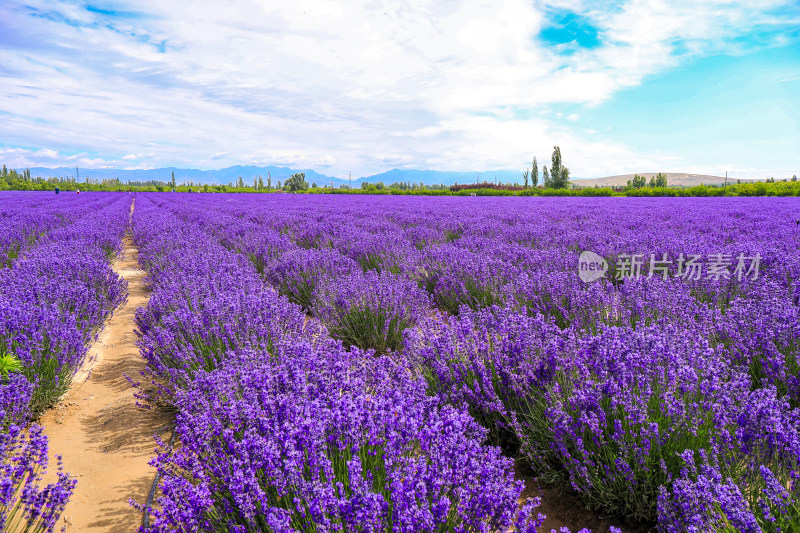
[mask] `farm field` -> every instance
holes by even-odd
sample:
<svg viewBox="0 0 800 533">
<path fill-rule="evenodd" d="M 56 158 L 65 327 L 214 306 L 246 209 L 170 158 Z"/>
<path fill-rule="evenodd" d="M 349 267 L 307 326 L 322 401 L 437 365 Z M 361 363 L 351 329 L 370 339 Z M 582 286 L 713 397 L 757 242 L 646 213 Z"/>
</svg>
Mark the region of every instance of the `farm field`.
<svg viewBox="0 0 800 533">
<path fill-rule="evenodd" d="M 149 423 L 158 489 L 144 531 L 193 531 L 546 531 L 563 528 L 603 531 L 800 531 L 800 202 L 787 198 L 510 198 L 183 194 L 91 194 L 50 196 L 33 193 L 4 193 L 0 195 L 0 399 L 1 431 L 0 523 L 7 531 L 54 531 L 91 481 L 71 473 L 82 448 L 48 449 L 49 419 L 76 375 L 91 384 L 92 346 L 101 330 L 124 316 L 135 322 L 137 357 L 144 370 L 125 383 L 138 401 L 161 415 Z M 130 269 L 143 269 L 148 294 L 128 303 Z M 124 513 L 147 506 L 145 489 L 119 504 Z M 165 413 L 174 419 L 172 433 L 159 432 Z M 64 473 L 51 459 L 61 453 Z M 562 496 L 574 509 L 557 505 Z"/>
</svg>

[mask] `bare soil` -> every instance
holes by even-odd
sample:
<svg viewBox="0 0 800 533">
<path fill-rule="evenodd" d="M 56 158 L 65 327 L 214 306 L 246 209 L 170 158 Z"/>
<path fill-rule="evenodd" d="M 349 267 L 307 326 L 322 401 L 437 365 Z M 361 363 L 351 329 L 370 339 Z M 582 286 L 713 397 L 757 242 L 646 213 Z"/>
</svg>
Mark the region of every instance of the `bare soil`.
<svg viewBox="0 0 800 533">
<path fill-rule="evenodd" d="M 87 362 L 75 378 L 71 388 L 54 408 L 45 413 L 40 421 L 49 439 L 52 470 L 56 470 L 54 454 L 62 454 L 65 471 L 77 477 L 77 487 L 60 520 L 68 532 L 131 533 L 141 526 L 142 513 L 129 504 L 129 499 L 144 504 L 156 472 L 148 463 L 156 448 L 154 435 L 169 438 L 170 415 L 158 409 L 142 409 L 136 405 L 135 390 L 126 376 L 136 380 L 145 366 L 135 343 L 135 310 L 148 304 L 149 294 L 138 261 L 138 253 L 129 234 L 124 238 L 124 253 L 113 266 L 114 270 L 128 282 L 128 299 L 107 322 L 89 352 Z"/>
<path fill-rule="evenodd" d="M 590 530 L 594 533 L 609 533 L 611 525 L 620 528 L 623 533 L 649 533 L 649 528 L 643 524 L 634 524 L 609 517 L 601 516 L 586 507 L 576 495 L 567 491 L 540 485 L 525 469 L 518 465 L 515 472 L 517 479 L 525 481 L 525 488 L 522 494 L 522 498 L 541 498 L 541 505 L 535 510 L 547 517 L 539 531 L 546 532 L 553 530 L 557 532 L 563 527 L 567 527 L 573 533 L 577 533 L 585 528 Z"/>
</svg>

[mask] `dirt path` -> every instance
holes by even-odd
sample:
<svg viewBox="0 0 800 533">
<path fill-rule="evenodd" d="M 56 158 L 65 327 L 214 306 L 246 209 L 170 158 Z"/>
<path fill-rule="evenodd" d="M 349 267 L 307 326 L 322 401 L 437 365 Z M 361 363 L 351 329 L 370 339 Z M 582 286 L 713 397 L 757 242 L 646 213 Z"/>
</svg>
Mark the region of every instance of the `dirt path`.
<svg viewBox="0 0 800 533">
<path fill-rule="evenodd" d="M 604 518 L 587 508 L 576 495 L 553 488 L 541 487 L 534 478 L 525 471 L 518 463 L 516 469 L 516 478 L 525 481 L 525 489 L 522 494 L 523 498 L 541 497 L 541 504 L 535 511 L 547 515 L 547 517 L 539 531 L 544 532 L 553 530 L 558 531 L 563 527 L 567 527 L 574 533 L 580 532 L 585 527 L 593 533 L 609 533 L 611 525 L 621 529 L 622 533 L 649 533 L 648 527 L 643 524 L 633 524 L 620 520 L 608 517 Z"/>
<path fill-rule="evenodd" d="M 154 432 L 167 439 L 170 416 L 154 408 L 147 411 L 136 406 L 133 389 L 125 376 L 137 380 L 144 364 L 136 346 L 134 317 L 136 309 L 147 304 L 149 294 L 143 282 L 145 274 L 138 266 L 138 253 L 129 234 L 124 238 L 124 254 L 113 266 L 114 270 L 128 281 L 129 298 L 107 322 L 89 353 L 87 362 L 60 403 L 42 416 L 41 422 L 49 439 L 51 454 L 57 453 L 63 456 L 64 470 L 78 477 L 78 485 L 62 517 L 68 532 L 130 533 L 137 530 L 141 523 L 142 513 L 129 505 L 129 498 L 143 504 L 156 473 L 147 463 L 155 452 Z"/>
</svg>

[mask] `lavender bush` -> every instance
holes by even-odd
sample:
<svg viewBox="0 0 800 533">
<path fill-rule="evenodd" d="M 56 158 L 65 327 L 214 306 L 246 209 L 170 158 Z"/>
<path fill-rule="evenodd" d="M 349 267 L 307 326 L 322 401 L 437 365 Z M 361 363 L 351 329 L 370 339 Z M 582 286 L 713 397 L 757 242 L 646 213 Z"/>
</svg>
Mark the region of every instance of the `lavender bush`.
<svg viewBox="0 0 800 533">
<path fill-rule="evenodd" d="M 481 430 L 464 413 L 442 406 L 424 394 L 424 386 L 390 359 L 366 357 L 358 351 L 314 351 L 309 345 L 296 345 L 279 349 L 279 364 L 264 361 L 256 353 L 240 355 L 240 361 L 214 373 L 204 375 L 180 395 L 178 429 L 184 446 L 159 457 L 156 463 L 163 474 L 165 495 L 153 531 L 194 528 L 210 531 L 227 531 L 239 528 L 261 531 L 396 531 L 465 531 L 500 530 L 516 525 L 518 531 L 534 531 L 538 522 L 529 515 L 534 502 L 520 510 L 516 505 L 521 486 L 513 480 L 510 461 L 501 457 L 495 449 L 480 446 Z"/>
<path fill-rule="evenodd" d="M 356 346 L 363 349 L 372 349 L 379 353 L 389 350 L 397 350 L 401 345 L 404 331 L 418 322 L 431 310 L 428 295 L 411 280 L 386 272 L 367 271 L 363 273 L 359 272 L 336 278 L 329 278 L 313 295 L 313 308 L 333 337 L 340 340 L 347 346 Z"/>
<path fill-rule="evenodd" d="M 425 251 L 424 265 L 418 274 L 421 286 L 428 290 L 437 306 L 441 309 L 452 314 L 457 314 L 462 306 L 476 309 L 502 303 L 503 299 L 502 287 L 512 275 L 508 271 L 512 270 L 508 265 L 489 256 L 467 250 L 451 245 L 442 245 Z"/>
<path fill-rule="evenodd" d="M 292 302 L 310 311 L 313 307 L 313 298 L 318 285 L 322 280 L 330 278 L 334 280 L 356 271 L 359 267 L 356 262 L 332 250 L 308 250 L 301 249 L 287 252 L 264 269 L 265 278 Z"/>
<path fill-rule="evenodd" d="M 0 272 L 0 350 L 22 360 L 23 372 L 35 386 L 26 401 L 32 414 L 36 414 L 51 405 L 69 386 L 72 375 L 83 361 L 91 338 L 106 318 L 126 298 L 126 282 L 114 273 L 107 261 L 106 252 L 108 245 L 119 251 L 127 222 L 130 199 L 119 199 L 89 217 L 55 230 L 15 262 L 13 266 Z"/>
<path fill-rule="evenodd" d="M 406 335 L 405 354 L 418 364 L 428 381 L 430 390 L 452 405 L 464 405 L 478 422 L 489 430 L 492 441 L 513 448 L 519 447 L 518 437 L 508 422 L 524 400 L 528 408 L 529 392 L 542 390 L 552 383 L 557 371 L 565 366 L 577 350 L 575 338 L 540 315 L 533 317 L 527 314 L 521 314 L 514 309 L 494 307 L 474 311 L 465 307 L 459 316 L 450 318 L 435 315 Z"/>
</svg>

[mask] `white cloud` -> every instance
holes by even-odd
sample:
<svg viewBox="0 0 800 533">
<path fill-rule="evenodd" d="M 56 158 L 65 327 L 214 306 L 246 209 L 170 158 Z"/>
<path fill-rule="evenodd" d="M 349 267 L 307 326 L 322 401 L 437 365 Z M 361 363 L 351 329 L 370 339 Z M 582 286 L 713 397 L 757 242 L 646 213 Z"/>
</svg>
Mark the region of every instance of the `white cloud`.
<svg viewBox="0 0 800 533">
<path fill-rule="evenodd" d="M 537 4 L 528 1 L 426 0 L 390 4 L 371 1 L 302 0 L 287 3 L 270 0 L 240 0 L 231 3 L 133 0 L 118 6 L 119 10 L 143 15 L 106 18 L 69 1 L 35 0 L 24 6 L 12 0 L 0 8 L 0 18 L 10 27 L 25 28 L 24 36 L 11 31 L 0 42 L 0 114 L 0 137 L 9 145 L 48 147 L 40 152 L 0 153 L 30 163 L 51 164 L 60 158 L 88 165 L 175 165 L 211 168 L 240 163 L 323 167 L 337 176 L 371 174 L 396 165 L 459 170 L 524 165 L 531 153 L 548 154 L 555 143 L 574 155 L 573 175 L 596 175 L 622 157 L 655 164 L 661 156 L 632 154 L 626 147 L 588 138 L 552 118 L 547 106 L 561 104 L 593 105 L 690 55 L 726 46 L 730 38 L 771 22 L 775 0 L 709 1 L 631 0 L 618 9 L 600 10 L 590 0 Z M 536 41 L 536 34 L 546 23 L 547 9 L 566 8 L 582 13 L 598 28 L 603 45 L 564 56 Z M 566 118 L 576 123 L 579 115 L 571 112 Z"/>
<path fill-rule="evenodd" d="M 42 158 L 53 159 L 58 159 L 59 155 L 58 151 L 50 149 L 41 149 L 37 151 L 36 150 L 35 155 Z"/>
</svg>

